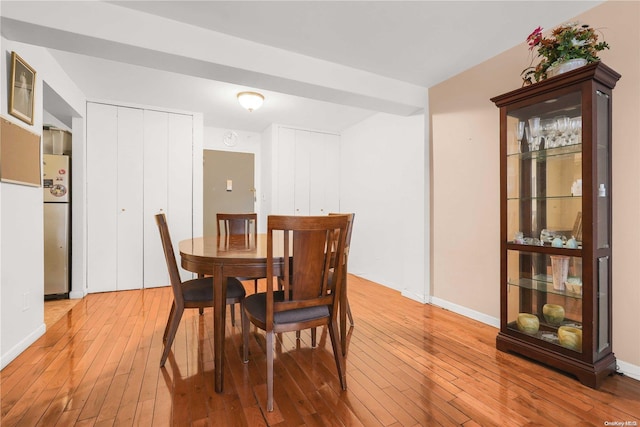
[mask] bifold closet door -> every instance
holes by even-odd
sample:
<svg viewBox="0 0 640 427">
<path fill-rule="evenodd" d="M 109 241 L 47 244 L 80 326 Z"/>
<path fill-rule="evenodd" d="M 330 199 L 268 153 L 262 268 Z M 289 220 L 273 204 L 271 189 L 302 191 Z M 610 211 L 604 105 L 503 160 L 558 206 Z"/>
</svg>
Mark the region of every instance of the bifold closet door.
<svg viewBox="0 0 640 427">
<path fill-rule="evenodd" d="M 92 103 L 87 103 L 87 269 L 88 273 L 87 282 L 88 292 L 116 291 L 117 251 L 117 217 L 116 213 L 117 205 L 117 163 L 118 111 L 114 106 Z"/>
<path fill-rule="evenodd" d="M 276 155 L 277 162 L 272 166 L 275 171 L 275 186 L 274 195 L 278 195 L 274 199 L 278 202 L 272 207 L 274 215 L 295 215 L 295 202 L 294 191 L 296 160 L 295 156 L 296 136 L 296 130 L 282 127 L 278 129 L 278 137 L 274 142 L 274 148 Z"/>
<path fill-rule="evenodd" d="M 169 285 L 169 279 L 154 214 L 162 212 L 166 213 L 176 256 L 179 257 L 178 242 L 193 236 L 193 191 L 192 180 L 193 168 L 192 164 L 193 148 L 193 120 L 191 115 L 144 110 L 144 273 L 144 288 Z M 191 278 L 193 274 L 180 268 L 180 273 L 183 280 Z"/>
<path fill-rule="evenodd" d="M 142 110 L 95 103 L 87 103 L 87 171 L 88 277 L 87 287 L 89 292 L 99 292 L 142 288 L 143 276 L 142 204 L 143 196 L 143 146 Z"/>
<path fill-rule="evenodd" d="M 169 135 L 168 130 L 169 124 L 168 113 L 158 111 L 144 110 L 144 117 L 144 256 L 144 287 L 149 288 L 169 285 L 169 279 L 158 229 L 155 219 L 155 215 L 162 212 L 166 213 L 170 229 L 173 233 L 174 218 L 167 210 L 168 201 L 167 184 L 169 175 L 168 156 Z"/>
<path fill-rule="evenodd" d="M 171 113 L 168 117 L 168 169 L 169 177 L 167 187 L 168 203 L 167 207 L 172 219 L 171 230 L 175 253 L 179 256 L 178 243 L 182 240 L 193 238 L 193 117 L 189 115 Z M 193 274 L 179 267 L 182 280 L 192 279 Z M 202 198 L 202 193 L 197 196 Z"/>
<path fill-rule="evenodd" d="M 339 185 L 340 181 L 339 174 L 340 153 L 339 146 L 339 137 L 336 135 L 321 133 L 313 133 L 310 138 L 309 156 L 312 160 L 309 165 L 309 215 L 326 215 L 331 212 L 339 212 Z"/>
<path fill-rule="evenodd" d="M 275 202 L 272 208 L 272 213 L 287 215 L 325 215 L 331 212 L 340 212 L 340 206 L 339 199 L 340 137 L 333 134 L 280 127 L 273 143 L 273 150 L 275 151 L 273 167 L 275 180 L 273 193 Z"/>
<path fill-rule="evenodd" d="M 117 245 L 118 260 L 117 277 L 117 290 L 141 289 L 143 284 L 143 189 L 143 140 L 144 136 L 143 119 L 143 110 L 134 108 L 118 107 L 118 157 L 117 166 L 118 183 L 117 187 L 118 201 L 118 222 Z"/>
</svg>

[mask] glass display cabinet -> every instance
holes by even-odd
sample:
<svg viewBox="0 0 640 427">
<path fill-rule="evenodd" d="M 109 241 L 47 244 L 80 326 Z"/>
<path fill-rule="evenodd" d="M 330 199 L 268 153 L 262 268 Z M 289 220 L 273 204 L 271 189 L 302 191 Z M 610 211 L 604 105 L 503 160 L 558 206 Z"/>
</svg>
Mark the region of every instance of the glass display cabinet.
<svg viewBox="0 0 640 427">
<path fill-rule="evenodd" d="M 600 61 L 490 99 L 500 108 L 501 192 L 501 325 L 496 341 L 498 350 L 515 352 L 574 375 L 585 385 L 597 388 L 607 375 L 616 371 L 616 363 L 611 340 L 611 272 L 611 128 L 612 90 L 621 76 Z"/>
</svg>

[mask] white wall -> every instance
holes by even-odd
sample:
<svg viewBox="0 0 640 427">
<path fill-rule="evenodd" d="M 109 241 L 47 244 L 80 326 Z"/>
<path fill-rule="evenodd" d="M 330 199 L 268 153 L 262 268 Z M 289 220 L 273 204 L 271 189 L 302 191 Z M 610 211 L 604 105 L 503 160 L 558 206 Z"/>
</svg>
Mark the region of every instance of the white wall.
<svg viewBox="0 0 640 427">
<path fill-rule="evenodd" d="M 423 302 L 428 301 L 428 227 L 426 202 L 429 198 L 426 185 L 425 164 L 426 160 L 425 115 L 405 117 L 379 113 L 343 131 L 341 137 L 341 212 L 356 212 L 350 252 L 349 272 L 400 291 L 404 296 Z"/>
<path fill-rule="evenodd" d="M 429 89 L 433 152 L 433 300 L 436 304 L 499 327 L 500 291 L 499 109 L 490 101 L 491 97 L 519 88 L 521 84 L 519 73 L 530 61 L 525 40 L 521 44 Z M 637 46 L 640 34 L 637 23 L 640 16 L 640 2 L 608 1 L 571 20 L 590 24 L 593 28 L 600 28 L 611 49 L 601 52 L 602 61 L 623 76 L 612 92 L 612 198 L 613 208 L 612 263 L 613 347 L 621 372 L 640 380 L 640 332 L 637 315 L 640 298 L 637 268 L 640 257 L 640 185 L 640 147 L 638 143 L 640 107 L 640 52 Z"/>
<path fill-rule="evenodd" d="M 45 332 L 43 312 L 44 306 L 43 257 L 43 225 L 42 188 L 3 183 L 0 186 L 0 229 L 1 243 L 0 310 L 1 321 L 0 340 L 0 369 L 5 366 Z M 0 87 L 8 89 L 8 73 L 10 69 L 10 52 L 15 51 L 31 66 L 36 70 L 34 125 L 30 126 L 8 115 L 8 94 L 6 90 L 1 91 L 0 110 L 2 116 L 36 134 L 41 134 L 42 126 L 43 94 L 43 79 L 75 109 L 84 113 L 84 96 L 73 84 L 45 49 L 11 41 L 2 38 L 1 45 Z"/>
</svg>

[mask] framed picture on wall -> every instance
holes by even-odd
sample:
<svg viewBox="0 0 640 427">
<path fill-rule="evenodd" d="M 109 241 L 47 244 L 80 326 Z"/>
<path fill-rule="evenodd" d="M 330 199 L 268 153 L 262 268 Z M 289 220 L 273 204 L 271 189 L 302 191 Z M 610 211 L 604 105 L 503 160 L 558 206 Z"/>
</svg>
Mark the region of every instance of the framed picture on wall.
<svg viewBox="0 0 640 427">
<path fill-rule="evenodd" d="M 10 114 L 31 125 L 34 123 L 34 94 L 36 78 L 36 71 L 30 66 L 18 55 L 14 52 L 11 53 L 11 79 L 9 103 L 9 114 Z"/>
</svg>

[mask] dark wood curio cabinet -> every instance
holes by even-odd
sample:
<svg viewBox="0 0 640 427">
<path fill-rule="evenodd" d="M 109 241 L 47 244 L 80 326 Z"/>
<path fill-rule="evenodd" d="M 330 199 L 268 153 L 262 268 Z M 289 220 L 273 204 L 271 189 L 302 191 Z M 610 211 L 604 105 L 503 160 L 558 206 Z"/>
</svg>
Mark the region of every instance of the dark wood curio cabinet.
<svg viewBox="0 0 640 427">
<path fill-rule="evenodd" d="M 496 341 L 499 350 L 517 353 L 574 375 L 585 385 L 596 388 L 617 368 L 612 346 L 611 298 L 612 292 L 611 197 L 611 137 L 612 91 L 621 76 L 600 61 L 490 99 L 500 108 L 501 248 L 501 326 Z"/>
</svg>

